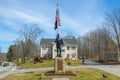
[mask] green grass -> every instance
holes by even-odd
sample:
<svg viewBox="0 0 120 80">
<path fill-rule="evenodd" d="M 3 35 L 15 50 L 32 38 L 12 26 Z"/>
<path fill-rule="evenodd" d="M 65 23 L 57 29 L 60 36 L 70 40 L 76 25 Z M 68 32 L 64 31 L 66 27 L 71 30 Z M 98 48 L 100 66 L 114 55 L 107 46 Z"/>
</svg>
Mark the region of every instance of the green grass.
<svg viewBox="0 0 120 80">
<path fill-rule="evenodd" d="M 102 78 L 102 74 L 106 73 L 106 72 L 100 70 L 88 68 L 83 68 L 85 69 L 82 68 L 80 69 L 70 69 L 71 71 L 76 72 L 77 70 L 78 76 L 79 77 L 74 78 L 70 78 L 70 80 L 102 80 L 106 80 L 104 79 Z M 42 80 L 40 78 L 42 73 L 46 71 L 37 71 L 35 72 L 24 73 L 14 74 L 10 75 L 5 78 L 4 80 Z M 108 74 L 108 79 L 105 79 L 107 80 L 120 80 L 120 77 L 118 77 L 109 73 L 106 74 Z"/>
<path fill-rule="evenodd" d="M 25 68 L 23 69 L 32 68 L 41 68 L 54 67 L 54 60 L 52 59 L 48 60 L 43 60 L 43 63 L 39 63 L 39 62 L 35 64 L 33 63 L 35 62 L 28 61 L 25 63 L 18 66 L 17 67 L 18 69 L 22 69 Z M 66 64 L 68 65 L 70 62 L 70 66 L 74 66 L 83 65 L 81 61 L 79 60 L 65 60 Z"/>
<path fill-rule="evenodd" d="M 108 73 L 105 72 L 97 69 L 83 68 L 85 69 L 75 69 L 71 71 L 77 71 L 79 76 L 79 77 L 69 79 L 72 80 L 105 80 L 105 79 L 103 79 L 102 75 L 106 73 L 108 75 L 108 79 L 106 79 L 107 80 L 120 80 L 120 77 L 118 77 L 112 74 Z"/>
<path fill-rule="evenodd" d="M 34 62 L 28 61 L 26 63 L 22 64 L 19 66 L 16 67 L 19 69 L 21 69 L 26 68 L 24 69 L 31 68 L 40 68 L 53 67 L 54 65 L 54 60 L 43 60 L 43 62 L 41 63 L 37 62 L 39 63 L 34 64 Z"/>
<path fill-rule="evenodd" d="M 25 73 L 22 73 L 9 75 L 4 79 L 2 80 L 41 80 L 40 77 L 42 73 L 42 71 L 38 71 L 36 72 L 31 72 L 27 73 L 29 72 Z"/>
<path fill-rule="evenodd" d="M 83 63 L 79 60 L 66 60 L 66 64 L 70 66 L 74 66 L 83 65 Z"/>
</svg>

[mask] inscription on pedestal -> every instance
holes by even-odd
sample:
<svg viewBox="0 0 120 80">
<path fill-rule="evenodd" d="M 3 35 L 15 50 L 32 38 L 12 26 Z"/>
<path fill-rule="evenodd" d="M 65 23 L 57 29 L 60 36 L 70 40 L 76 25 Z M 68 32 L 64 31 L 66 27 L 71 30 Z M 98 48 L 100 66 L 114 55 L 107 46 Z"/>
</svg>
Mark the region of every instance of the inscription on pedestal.
<svg viewBox="0 0 120 80">
<path fill-rule="evenodd" d="M 59 59 L 57 61 L 57 69 L 59 70 L 63 70 L 63 64 L 62 66 L 63 62 L 63 61 Z"/>
<path fill-rule="evenodd" d="M 57 73 L 61 72 L 65 73 L 65 66 L 64 68 L 65 64 L 64 59 L 62 58 L 55 58 L 55 68 L 54 66 L 55 73 Z"/>
</svg>

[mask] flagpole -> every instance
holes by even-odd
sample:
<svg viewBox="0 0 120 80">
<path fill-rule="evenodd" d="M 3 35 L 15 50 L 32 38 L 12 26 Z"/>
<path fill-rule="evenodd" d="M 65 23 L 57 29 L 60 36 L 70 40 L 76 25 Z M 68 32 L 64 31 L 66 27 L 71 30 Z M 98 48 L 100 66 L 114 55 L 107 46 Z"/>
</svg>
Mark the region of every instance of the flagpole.
<svg viewBox="0 0 120 80">
<path fill-rule="evenodd" d="M 57 9 L 59 5 L 57 2 Z"/>
<path fill-rule="evenodd" d="M 59 5 L 57 2 L 57 10 Z M 58 28 L 60 27 L 57 27 L 57 35 L 58 33 Z"/>
<path fill-rule="evenodd" d="M 55 24 L 54 30 L 55 29 L 56 30 L 56 34 L 59 34 L 59 26 L 61 26 L 60 23 L 59 13 L 59 9 L 58 8 L 59 4 L 57 3 L 56 9 L 57 7 L 56 11 Z"/>
<path fill-rule="evenodd" d="M 58 30 L 59 31 L 57 27 L 57 33 L 58 35 L 59 33 Z"/>
</svg>

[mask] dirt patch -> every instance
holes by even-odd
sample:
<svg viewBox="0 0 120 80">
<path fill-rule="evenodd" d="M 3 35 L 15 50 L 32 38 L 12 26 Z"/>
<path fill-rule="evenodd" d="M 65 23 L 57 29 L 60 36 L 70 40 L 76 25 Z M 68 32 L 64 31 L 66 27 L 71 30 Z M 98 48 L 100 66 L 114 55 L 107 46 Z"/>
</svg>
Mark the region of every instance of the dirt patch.
<svg viewBox="0 0 120 80">
<path fill-rule="evenodd" d="M 46 76 L 77 76 L 77 74 L 70 71 L 66 71 L 65 73 L 54 73 L 54 71 L 52 72 L 47 72 L 43 74 Z"/>
<path fill-rule="evenodd" d="M 65 78 L 78 77 L 77 73 L 71 71 L 67 71 L 64 73 L 56 73 L 53 71 L 50 71 L 43 73 L 41 77 L 41 80 L 52 80 L 54 78 Z"/>
</svg>

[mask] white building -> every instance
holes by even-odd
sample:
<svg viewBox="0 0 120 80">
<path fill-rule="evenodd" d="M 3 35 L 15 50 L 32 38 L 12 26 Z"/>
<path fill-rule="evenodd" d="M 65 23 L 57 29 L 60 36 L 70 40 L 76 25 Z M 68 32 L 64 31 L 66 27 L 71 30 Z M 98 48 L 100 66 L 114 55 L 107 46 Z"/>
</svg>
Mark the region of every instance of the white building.
<svg viewBox="0 0 120 80">
<path fill-rule="evenodd" d="M 63 39 L 64 46 L 62 48 L 62 53 L 61 53 L 63 58 L 76 59 L 78 58 L 77 53 L 77 39 L 73 38 L 69 38 L 71 39 Z M 55 58 L 57 54 L 56 46 L 55 41 L 55 39 L 50 39 L 42 38 L 40 43 L 41 49 L 40 47 L 41 52 L 40 56 L 43 57 L 48 57 Z"/>
</svg>

